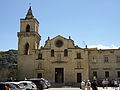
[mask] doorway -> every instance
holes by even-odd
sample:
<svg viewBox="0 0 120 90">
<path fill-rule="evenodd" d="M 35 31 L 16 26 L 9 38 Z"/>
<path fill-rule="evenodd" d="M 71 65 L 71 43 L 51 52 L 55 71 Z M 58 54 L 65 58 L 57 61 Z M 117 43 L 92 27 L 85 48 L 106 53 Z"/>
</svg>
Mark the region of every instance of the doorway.
<svg viewBox="0 0 120 90">
<path fill-rule="evenodd" d="M 82 77 L 81 73 L 77 73 L 77 83 L 81 83 L 82 81 Z"/>
<path fill-rule="evenodd" d="M 55 68 L 55 83 L 63 83 L 64 81 L 64 68 Z"/>
</svg>

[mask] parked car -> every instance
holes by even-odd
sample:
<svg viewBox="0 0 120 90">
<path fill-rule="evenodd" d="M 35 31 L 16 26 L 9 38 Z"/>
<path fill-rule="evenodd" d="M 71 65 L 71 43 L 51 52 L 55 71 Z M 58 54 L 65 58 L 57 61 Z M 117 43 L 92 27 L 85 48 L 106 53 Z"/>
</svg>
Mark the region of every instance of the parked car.
<svg viewBox="0 0 120 90">
<path fill-rule="evenodd" d="M 16 86 L 17 90 L 26 90 L 25 86 L 21 83 L 19 82 L 7 82 Z"/>
<path fill-rule="evenodd" d="M 12 90 L 17 90 L 17 87 L 13 84 L 6 82 L 0 82 L 0 90 L 6 90 L 5 86 L 7 86 L 5 85 L 10 86 L 8 87 Z"/>
<path fill-rule="evenodd" d="M 30 78 L 32 79 L 28 79 L 27 81 L 31 81 L 36 84 L 38 90 L 44 90 L 42 89 L 47 88 L 47 86 L 43 80 L 39 78 Z"/>
<path fill-rule="evenodd" d="M 20 84 L 23 84 L 25 86 L 26 90 L 37 90 L 37 86 L 31 81 L 20 81 Z"/>
</svg>

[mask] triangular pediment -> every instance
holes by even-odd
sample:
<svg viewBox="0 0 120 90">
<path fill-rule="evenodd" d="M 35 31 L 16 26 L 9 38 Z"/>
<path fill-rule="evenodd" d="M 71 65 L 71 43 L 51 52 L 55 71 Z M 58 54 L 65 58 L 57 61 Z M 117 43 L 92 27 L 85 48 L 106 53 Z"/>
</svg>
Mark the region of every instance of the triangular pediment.
<svg viewBox="0 0 120 90">
<path fill-rule="evenodd" d="M 57 35 L 57 36 L 51 39 L 52 40 L 59 38 L 66 39 L 64 40 L 68 40 L 68 39 L 60 35 Z"/>
<path fill-rule="evenodd" d="M 74 42 L 70 37 L 69 35 L 69 38 L 66 38 L 60 35 L 57 35 L 57 36 L 51 39 L 48 37 L 48 39 L 45 44 L 45 48 L 69 48 L 74 48 Z M 62 43 L 61 47 L 58 46 L 58 47 L 57 46 L 57 44 L 59 44 Z M 63 46 L 62 47 L 62 45 L 63 45 Z"/>
</svg>

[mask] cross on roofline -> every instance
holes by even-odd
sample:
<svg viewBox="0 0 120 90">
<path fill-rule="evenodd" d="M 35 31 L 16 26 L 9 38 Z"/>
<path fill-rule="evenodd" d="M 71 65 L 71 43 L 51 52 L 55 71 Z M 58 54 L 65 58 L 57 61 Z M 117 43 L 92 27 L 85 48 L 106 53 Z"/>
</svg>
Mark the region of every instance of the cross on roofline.
<svg viewBox="0 0 120 90">
<path fill-rule="evenodd" d="M 31 3 L 29 3 L 30 8 L 31 7 Z"/>
</svg>

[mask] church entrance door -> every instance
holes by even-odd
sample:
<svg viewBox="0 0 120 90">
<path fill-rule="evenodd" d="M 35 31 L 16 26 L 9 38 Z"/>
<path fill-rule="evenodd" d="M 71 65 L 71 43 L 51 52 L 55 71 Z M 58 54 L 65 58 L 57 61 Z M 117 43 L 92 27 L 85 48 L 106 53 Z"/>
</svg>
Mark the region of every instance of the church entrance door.
<svg viewBox="0 0 120 90">
<path fill-rule="evenodd" d="M 63 83 L 64 81 L 64 68 L 55 68 L 55 83 Z"/>
<path fill-rule="evenodd" d="M 82 77 L 81 73 L 77 73 L 77 83 L 81 83 L 82 81 Z"/>
</svg>

